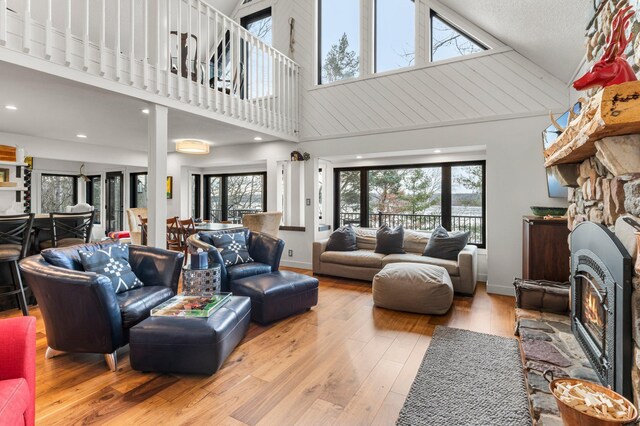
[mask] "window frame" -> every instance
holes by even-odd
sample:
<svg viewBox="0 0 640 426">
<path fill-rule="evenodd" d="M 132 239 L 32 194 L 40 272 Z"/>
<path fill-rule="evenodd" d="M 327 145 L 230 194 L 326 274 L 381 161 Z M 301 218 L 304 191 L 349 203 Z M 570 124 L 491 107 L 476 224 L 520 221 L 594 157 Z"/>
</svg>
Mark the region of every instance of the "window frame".
<svg viewBox="0 0 640 426">
<path fill-rule="evenodd" d="M 442 15 L 438 13 L 434 10 L 430 8 L 429 19 L 429 29 L 428 52 L 428 63 L 435 63 L 446 60 L 463 57 L 469 55 L 461 55 L 451 58 L 434 61 L 433 58 L 433 43 L 434 39 L 433 34 L 433 18 L 436 17 L 443 22 L 478 46 L 484 51 L 490 50 L 490 47 L 476 38 L 472 36 L 467 32 Z"/>
<path fill-rule="evenodd" d="M 322 86 L 334 84 L 345 81 L 349 81 L 361 79 L 367 74 L 363 73 L 362 64 L 362 57 L 363 47 L 358 42 L 358 51 L 357 51 L 359 59 L 358 68 L 358 75 L 354 77 L 326 82 L 322 82 L 322 70 L 323 66 L 322 49 L 322 0 L 317 0 L 317 17 L 316 21 L 317 29 L 316 33 L 317 41 L 317 52 L 316 56 L 317 68 L 317 73 L 316 86 Z M 361 5 L 358 5 L 359 11 L 357 30 L 358 28 L 358 38 L 361 37 L 363 23 L 362 16 L 362 10 Z"/>
<path fill-rule="evenodd" d="M 148 180 L 148 172 L 137 172 L 129 174 L 129 185 L 130 189 L 129 194 L 129 208 L 138 208 L 137 201 L 137 180 L 138 176 L 146 175 Z M 148 196 L 148 189 L 147 194 Z"/>
<path fill-rule="evenodd" d="M 360 222 L 359 226 L 369 228 L 369 171 L 376 170 L 390 170 L 424 168 L 440 168 L 442 172 L 441 183 L 441 223 L 447 230 L 451 230 L 452 204 L 452 188 L 451 171 L 452 167 L 469 166 L 482 166 L 482 207 L 481 211 L 482 219 L 482 243 L 478 244 L 472 243 L 479 248 L 486 248 L 486 160 L 479 160 L 475 161 L 444 162 L 432 163 L 402 164 L 372 166 L 350 167 L 334 168 L 334 192 L 333 201 L 334 221 L 333 225 L 335 230 L 340 227 L 340 171 L 360 171 Z"/>
<path fill-rule="evenodd" d="M 267 212 L 267 171 L 261 172 L 229 173 L 222 174 L 218 173 L 203 174 L 202 177 L 204 179 L 203 188 L 203 220 L 211 220 L 210 207 L 211 203 L 210 194 L 210 178 L 215 177 L 220 178 L 220 198 L 221 214 L 220 221 L 224 221 L 228 220 L 228 184 L 227 182 L 229 177 L 259 175 L 263 177 L 262 184 L 262 211 Z"/>
<path fill-rule="evenodd" d="M 93 182 L 96 178 L 102 187 L 102 175 L 90 175 L 86 177 L 90 180 L 85 183 L 85 202 L 93 206 L 96 213 L 94 217 L 94 224 L 101 224 L 102 200 L 102 192 L 101 195 L 100 200 L 97 206 L 93 205 L 93 200 L 94 193 L 93 190 Z"/>
<path fill-rule="evenodd" d="M 73 205 L 78 204 L 78 180 L 79 176 L 75 175 L 60 173 L 41 173 L 40 177 L 39 186 L 40 191 L 39 192 L 39 205 L 41 213 L 51 213 L 49 212 L 42 212 L 42 198 L 43 194 L 42 189 L 42 178 L 46 176 L 68 177 L 73 179 Z M 62 210 L 58 212 L 63 212 Z"/>
<path fill-rule="evenodd" d="M 268 17 L 272 18 L 272 37 L 273 35 L 273 20 L 272 7 L 270 6 L 240 18 L 240 25 L 248 31 L 247 26 L 253 23 Z"/>
<path fill-rule="evenodd" d="M 194 207 L 196 215 L 194 219 L 198 218 L 202 218 L 203 214 L 202 207 L 202 199 L 201 195 L 202 183 L 203 176 L 198 173 L 191 173 L 191 180 L 195 179 L 195 187 L 193 193 L 191 194 Z"/>
</svg>

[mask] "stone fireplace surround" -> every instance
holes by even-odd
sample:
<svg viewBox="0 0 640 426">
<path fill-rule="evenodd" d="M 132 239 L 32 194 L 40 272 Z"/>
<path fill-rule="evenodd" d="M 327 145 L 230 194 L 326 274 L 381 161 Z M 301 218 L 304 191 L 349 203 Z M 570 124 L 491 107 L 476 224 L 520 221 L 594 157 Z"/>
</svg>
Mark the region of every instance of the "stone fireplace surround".
<svg viewBox="0 0 640 426">
<path fill-rule="evenodd" d="M 580 222 L 589 221 L 607 226 L 623 244 L 635 263 L 637 251 L 635 229 L 624 221 L 623 217 L 630 217 L 640 224 L 640 135 L 627 135 L 601 139 L 597 145 L 598 150 L 595 156 L 586 159 L 577 165 L 562 165 L 560 172 L 564 184 L 569 187 L 569 207 L 567 212 L 569 229 L 573 230 Z M 632 366 L 630 372 L 635 406 L 640 402 L 640 276 L 634 272 L 632 281 L 633 285 L 631 299 L 631 338 L 633 342 Z"/>
</svg>

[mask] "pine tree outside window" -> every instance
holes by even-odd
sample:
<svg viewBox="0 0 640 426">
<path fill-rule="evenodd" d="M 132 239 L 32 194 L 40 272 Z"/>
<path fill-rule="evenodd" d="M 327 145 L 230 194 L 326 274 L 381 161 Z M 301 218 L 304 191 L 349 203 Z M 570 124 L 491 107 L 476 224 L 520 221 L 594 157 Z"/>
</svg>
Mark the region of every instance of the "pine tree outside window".
<svg viewBox="0 0 640 426">
<path fill-rule="evenodd" d="M 319 83 L 323 84 L 359 76 L 360 57 L 359 59 L 360 17 L 359 0 L 319 0 L 319 15 L 320 19 L 319 26 L 320 30 L 319 39 Z"/>
</svg>

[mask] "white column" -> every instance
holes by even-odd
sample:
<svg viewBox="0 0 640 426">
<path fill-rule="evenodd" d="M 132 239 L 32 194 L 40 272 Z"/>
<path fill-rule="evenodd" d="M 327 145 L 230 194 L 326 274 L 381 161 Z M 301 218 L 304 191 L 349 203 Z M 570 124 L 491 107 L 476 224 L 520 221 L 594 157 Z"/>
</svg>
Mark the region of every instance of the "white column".
<svg viewBox="0 0 640 426">
<path fill-rule="evenodd" d="M 153 104 L 149 109 L 148 124 L 148 140 L 149 144 L 148 161 L 148 245 L 153 247 L 166 248 L 166 230 L 167 208 L 166 189 L 167 167 L 168 127 L 168 107 Z"/>
</svg>

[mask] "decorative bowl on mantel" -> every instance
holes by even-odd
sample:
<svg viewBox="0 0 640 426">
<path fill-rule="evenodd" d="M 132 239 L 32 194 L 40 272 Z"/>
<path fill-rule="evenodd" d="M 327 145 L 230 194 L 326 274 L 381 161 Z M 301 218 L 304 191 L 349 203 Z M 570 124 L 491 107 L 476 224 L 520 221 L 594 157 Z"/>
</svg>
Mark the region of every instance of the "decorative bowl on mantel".
<svg viewBox="0 0 640 426">
<path fill-rule="evenodd" d="M 532 212 L 535 216 L 542 216 L 540 217 L 549 216 L 553 216 L 560 217 L 565 215 L 567 211 L 567 207 L 549 207 L 531 206 L 530 208 Z"/>
</svg>

